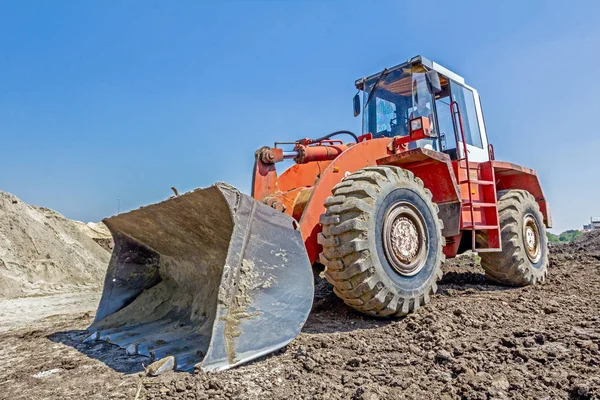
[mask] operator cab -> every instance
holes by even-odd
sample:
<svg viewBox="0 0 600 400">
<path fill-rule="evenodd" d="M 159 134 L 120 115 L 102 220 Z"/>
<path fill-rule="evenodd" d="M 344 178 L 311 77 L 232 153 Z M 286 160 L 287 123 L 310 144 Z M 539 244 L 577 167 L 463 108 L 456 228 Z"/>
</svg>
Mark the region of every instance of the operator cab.
<svg viewBox="0 0 600 400">
<path fill-rule="evenodd" d="M 356 81 L 356 87 L 363 92 L 362 105 L 359 97 L 355 97 L 355 116 L 363 110 L 363 133 L 371 133 L 373 138 L 409 136 L 411 120 L 420 117 L 428 118 L 430 125 L 430 130 L 427 138 L 410 142 L 408 148 L 425 148 L 446 153 L 453 159 L 462 157 L 462 143 L 458 117 L 451 112 L 451 102 L 456 102 L 462 118 L 464 133 L 470 160 L 480 162 L 489 160 L 486 133 L 478 94 L 476 90 L 466 85 L 462 77 L 423 57 L 417 56 L 407 62 L 383 71 L 379 73 Z"/>
</svg>

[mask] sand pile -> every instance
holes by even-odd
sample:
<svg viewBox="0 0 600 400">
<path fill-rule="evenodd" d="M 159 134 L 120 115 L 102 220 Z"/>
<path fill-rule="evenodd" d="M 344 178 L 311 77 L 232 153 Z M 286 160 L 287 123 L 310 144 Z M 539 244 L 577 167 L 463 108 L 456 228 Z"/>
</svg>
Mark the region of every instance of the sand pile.
<svg viewBox="0 0 600 400">
<path fill-rule="evenodd" d="M 94 240 L 95 242 L 111 253 L 114 246 L 114 242 L 111 234 L 109 230 L 104 223 L 100 222 L 97 223 L 93 222 L 85 223 L 78 221 L 71 221 L 80 231 Z"/>
<path fill-rule="evenodd" d="M 69 220 L 58 213 L 50 209 L 28 205 L 11 194 L 0 191 L 0 297 L 15 297 L 90 289 L 97 289 L 101 287 L 110 256 L 109 252 L 98 244 L 92 237 L 107 238 L 103 232 L 103 225 L 89 225 Z"/>
</svg>

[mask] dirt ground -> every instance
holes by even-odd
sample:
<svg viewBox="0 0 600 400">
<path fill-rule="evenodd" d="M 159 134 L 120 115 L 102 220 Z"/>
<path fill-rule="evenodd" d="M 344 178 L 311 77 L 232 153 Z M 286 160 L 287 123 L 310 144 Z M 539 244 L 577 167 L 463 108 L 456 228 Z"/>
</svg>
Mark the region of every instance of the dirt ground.
<svg viewBox="0 0 600 400">
<path fill-rule="evenodd" d="M 552 248 L 549 281 L 541 287 L 509 288 L 489 283 L 472 256 L 446 263 L 444 278 L 430 305 L 403 319 L 392 321 L 374 320 L 354 313 L 333 295 L 325 283 L 320 284 L 313 310 L 300 336 L 281 351 L 244 366 L 216 374 L 167 373 L 155 379 L 143 374 L 144 357 L 128 357 L 120 348 L 101 342 L 82 343 L 86 328 L 92 320 L 96 299 L 88 298 L 88 311 L 67 306 L 58 299 L 57 314 L 32 322 L 22 321 L 20 327 L 0 333 L 0 399 L 352 399 L 449 398 L 481 399 L 496 398 L 549 399 L 600 399 L 600 232 L 572 244 Z"/>
<path fill-rule="evenodd" d="M 97 308 L 100 298 L 100 293 L 97 291 L 86 291 L 79 287 L 77 291 L 71 293 L 67 293 L 11 299 L 0 299 L 0 332 L 17 329 L 31 325 L 35 325 L 37 321 L 52 315 L 68 313 L 81 313 L 89 311 L 93 311 Z"/>
</svg>

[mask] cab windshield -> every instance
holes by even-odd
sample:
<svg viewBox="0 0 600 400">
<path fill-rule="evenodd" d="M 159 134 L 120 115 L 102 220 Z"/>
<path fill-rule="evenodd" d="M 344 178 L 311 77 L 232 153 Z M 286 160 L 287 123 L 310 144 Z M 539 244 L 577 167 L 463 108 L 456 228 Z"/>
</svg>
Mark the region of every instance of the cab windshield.
<svg viewBox="0 0 600 400">
<path fill-rule="evenodd" d="M 374 138 L 401 136 L 409 135 L 408 124 L 411 119 L 421 116 L 429 118 L 433 129 L 434 136 L 437 136 L 437 129 L 435 125 L 433 96 L 430 92 L 426 81 L 425 68 L 421 65 L 408 65 L 389 72 L 377 82 L 377 76 L 367 81 L 364 86 L 363 103 L 364 110 L 363 117 L 363 133 L 371 132 Z M 437 150 L 437 139 L 424 139 L 415 144 L 419 147 L 428 144 Z M 371 90 L 376 90 L 370 97 L 369 94 Z"/>
</svg>

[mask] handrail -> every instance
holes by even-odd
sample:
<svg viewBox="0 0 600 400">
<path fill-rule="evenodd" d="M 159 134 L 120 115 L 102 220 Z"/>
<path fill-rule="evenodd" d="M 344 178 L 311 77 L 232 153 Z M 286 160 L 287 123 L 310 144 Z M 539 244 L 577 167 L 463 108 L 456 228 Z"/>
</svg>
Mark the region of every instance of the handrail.
<svg viewBox="0 0 600 400">
<path fill-rule="evenodd" d="M 452 101 L 450 105 L 450 109 L 454 125 L 456 130 L 456 115 L 458 118 L 463 147 L 463 157 L 458 157 L 459 166 L 460 168 L 460 161 L 464 160 L 466 164 L 466 172 L 467 176 L 466 181 L 468 189 L 469 206 L 471 218 L 472 236 L 472 251 L 475 251 L 476 237 L 475 225 L 474 210 L 473 204 L 470 172 L 470 168 L 467 145 L 465 138 L 463 123 L 459 105 L 456 101 Z M 456 146 L 458 152 L 459 147 L 458 138 Z M 459 180 L 460 182 L 460 175 Z"/>
</svg>

